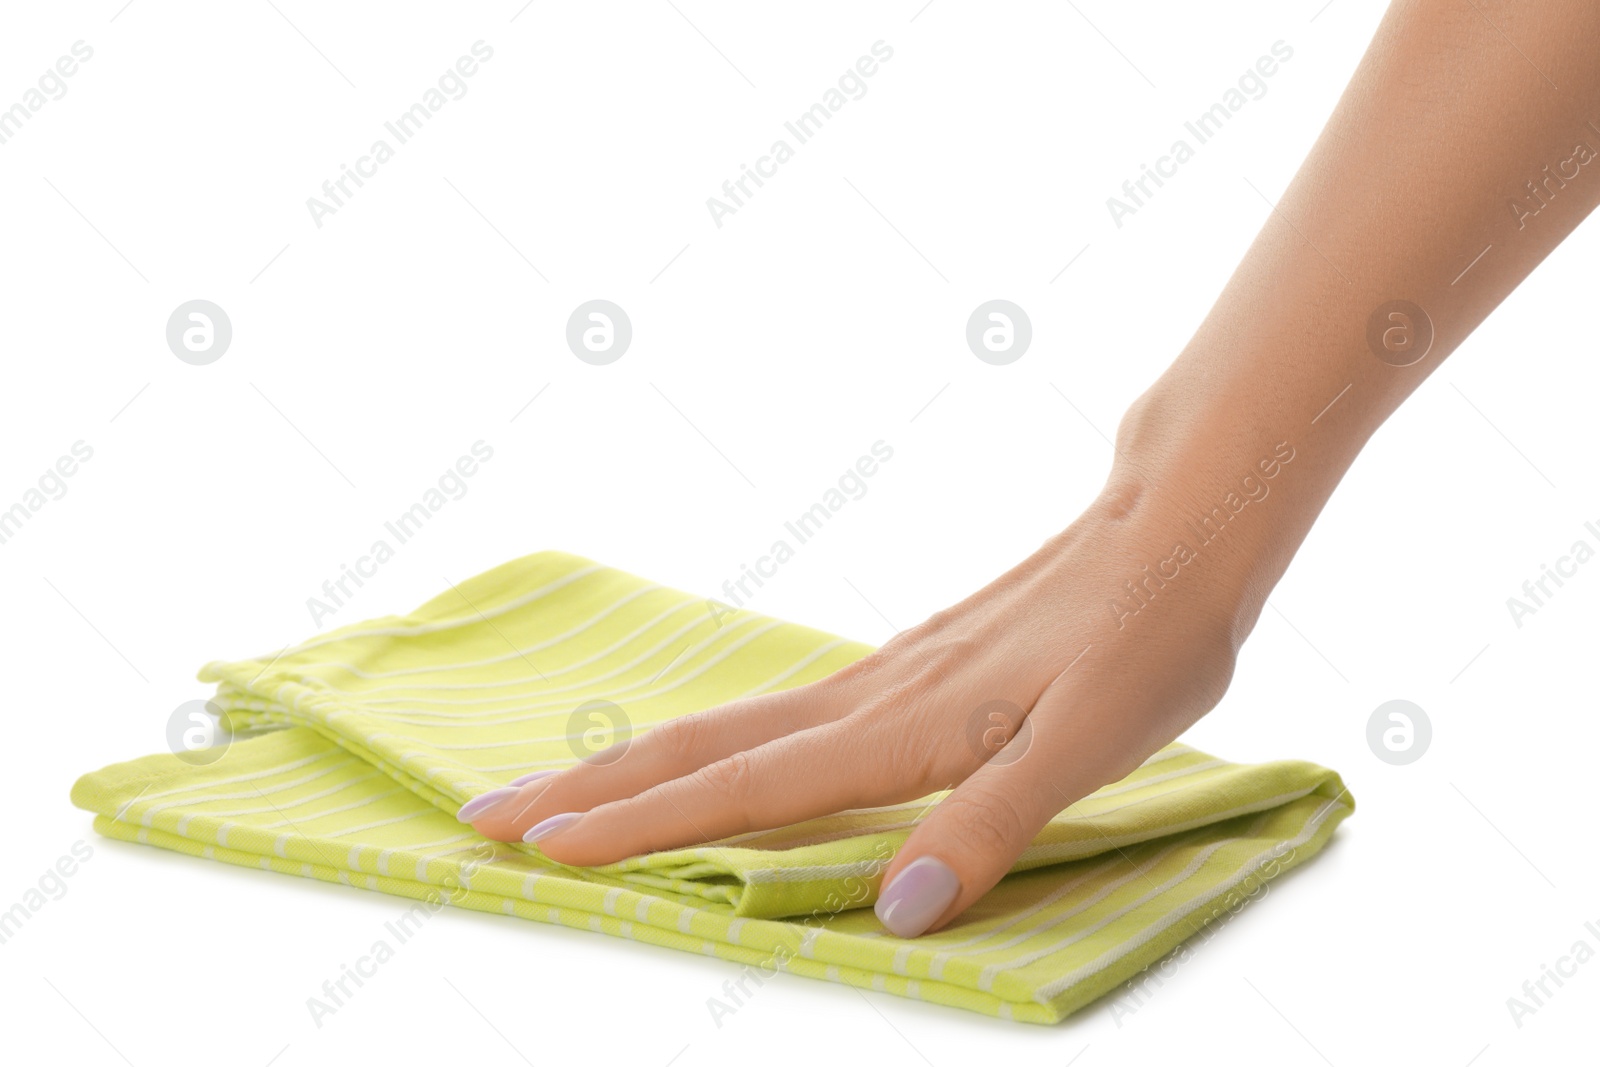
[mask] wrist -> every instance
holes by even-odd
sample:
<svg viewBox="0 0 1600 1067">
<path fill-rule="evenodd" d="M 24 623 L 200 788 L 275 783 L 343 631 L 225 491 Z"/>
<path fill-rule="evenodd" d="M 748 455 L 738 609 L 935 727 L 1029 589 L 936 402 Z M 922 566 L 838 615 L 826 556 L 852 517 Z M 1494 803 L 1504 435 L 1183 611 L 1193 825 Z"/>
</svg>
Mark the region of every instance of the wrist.
<svg viewBox="0 0 1600 1067">
<path fill-rule="evenodd" d="M 1267 430 L 1247 433 L 1236 423 L 1208 422 L 1194 404 L 1171 405 L 1155 388 L 1133 405 L 1119 430 L 1116 457 L 1104 488 L 1085 512 L 1083 523 L 1122 561 L 1110 578 L 1107 591 L 1114 604 L 1111 614 L 1122 629 L 1160 602 L 1203 613 L 1224 632 L 1235 649 L 1244 641 L 1327 495 L 1305 440 Z"/>
</svg>

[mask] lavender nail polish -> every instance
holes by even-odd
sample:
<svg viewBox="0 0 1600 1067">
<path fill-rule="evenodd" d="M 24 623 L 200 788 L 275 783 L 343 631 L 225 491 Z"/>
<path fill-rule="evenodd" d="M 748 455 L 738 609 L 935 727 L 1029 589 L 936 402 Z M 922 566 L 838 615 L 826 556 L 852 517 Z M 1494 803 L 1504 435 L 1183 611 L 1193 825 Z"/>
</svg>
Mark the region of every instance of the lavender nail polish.
<svg viewBox="0 0 1600 1067">
<path fill-rule="evenodd" d="M 519 787 L 554 775 L 560 772 L 553 770 L 542 770 L 533 772 L 519 777 L 513 780 L 509 785 L 513 787 Z"/>
<path fill-rule="evenodd" d="M 523 836 L 523 841 L 529 843 L 535 842 L 541 839 L 566 828 L 582 817 L 583 813 L 579 812 L 568 812 L 552 816 L 531 827 Z"/>
<path fill-rule="evenodd" d="M 502 787 L 484 793 L 470 800 L 459 809 L 457 817 L 459 821 L 469 823 L 489 813 L 494 809 L 520 793 L 519 789 L 511 787 Z"/>
<path fill-rule="evenodd" d="M 874 909 L 878 918 L 891 933 L 902 938 L 911 938 L 921 935 L 946 911 L 959 894 L 961 887 L 955 872 L 944 862 L 931 856 L 923 856 L 905 867 L 880 894 Z"/>
</svg>

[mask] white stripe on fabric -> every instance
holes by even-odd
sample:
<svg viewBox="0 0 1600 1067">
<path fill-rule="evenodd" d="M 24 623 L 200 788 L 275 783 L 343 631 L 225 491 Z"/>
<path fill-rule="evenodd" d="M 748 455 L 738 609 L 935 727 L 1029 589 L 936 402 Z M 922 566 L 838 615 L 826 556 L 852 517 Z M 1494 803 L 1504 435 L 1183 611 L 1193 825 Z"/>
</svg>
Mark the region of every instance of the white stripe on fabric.
<svg viewBox="0 0 1600 1067">
<path fill-rule="evenodd" d="M 425 726 L 430 725 L 458 726 L 464 723 L 480 726 L 503 725 L 569 713 L 571 700 L 566 699 L 538 701 L 513 708 L 498 709 L 497 714 L 516 712 L 502 717 L 491 717 L 482 713 L 466 715 L 420 712 L 411 713 L 383 712 L 382 716 L 385 720 Z M 673 691 L 703 674 L 755 639 L 784 625 L 776 620 L 766 624 L 705 660 L 699 668 L 670 685 L 642 693 L 634 692 L 654 683 L 655 679 L 645 682 L 634 682 L 615 689 L 585 695 L 585 700 L 620 698 L 636 704 Z M 685 663 L 692 663 L 694 654 L 723 634 L 718 634 L 681 654 Z M 548 691 L 557 693 L 584 690 L 600 678 Z M 527 714 L 539 708 L 551 708 L 556 710 Z M 744 624 L 738 623 L 725 628 L 724 634 L 731 629 Z M 603 677 L 610 678 L 621 672 L 615 671 Z"/>
<path fill-rule="evenodd" d="M 1213 901 L 1239 884 L 1260 866 L 1265 859 L 1286 846 L 1292 849 L 1309 841 L 1326 818 L 1339 805 L 1337 797 L 1326 803 L 1308 820 L 1300 833 L 1288 841 L 1277 843 L 1253 857 L 1213 893 L 1194 899 L 1185 908 L 1175 909 L 1136 935 L 1123 941 L 1116 947 L 1089 963 L 1051 981 L 1035 993 L 1035 1000 L 1045 1003 L 1089 975 L 1101 971 L 1203 906 Z"/>
<path fill-rule="evenodd" d="M 146 808 L 140 818 L 143 825 L 150 826 L 155 815 L 168 809 L 184 804 L 202 804 L 225 800 L 243 799 L 252 797 L 261 798 L 290 790 L 346 768 L 357 761 L 348 758 L 343 762 L 286 783 L 281 783 L 265 791 L 253 787 L 250 792 L 243 792 L 223 794 L 208 794 L 181 800 L 173 800 Z M 248 780 L 263 777 L 263 775 L 240 776 L 239 780 Z M 198 812 L 194 816 L 205 818 L 210 813 Z M 227 782 L 213 784 L 232 784 L 231 780 Z"/>
<path fill-rule="evenodd" d="M 362 679 L 380 679 L 467 669 L 500 663 L 522 658 L 570 640 L 591 628 L 634 600 L 649 593 L 665 590 L 661 585 L 649 585 L 611 603 L 601 612 L 580 625 L 563 631 L 555 637 L 532 645 L 514 648 L 511 652 L 483 659 L 421 666 L 390 671 L 368 672 L 353 664 L 335 661 L 328 661 L 307 665 L 307 669 L 329 668 L 343 670 Z M 403 685 L 373 687 L 368 691 L 407 688 Z M 685 601 L 685 605 L 699 601 Z"/>
<path fill-rule="evenodd" d="M 985 967 L 979 978 L 979 989 L 985 992 L 990 991 L 995 976 L 1004 972 L 1014 970 L 1055 953 L 1090 936 L 1124 916 L 1165 894 L 1187 881 L 1200 871 L 1215 852 L 1242 839 L 1228 836 L 1203 848 L 1177 874 L 1162 884 L 1153 886 L 1139 897 L 1089 926 L 1076 929 L 1070 935 L 1049 945 Z M 1243 837 L 1247 838 L 1255 835 L 1265 823 L 1270 813 L 1264 813 Z M 1086 907 L 1105 899 L 1102 893 L 1089 905 L 1074 909 L 1073 914 L 1081 913 Z M 1064 916 L 1045 927 L 1050 928 L 1065 920 Z"/>
<path fill-rule="evenodd" d="M 1057 862 L 1066 858 L 1079 859 L 1101 854 L 1105 850 L 1177 833 L 1278 806 L 1306 795 L 1315 789 L 1314 785 L 1299 791 L 1218 813 L 1199 816 L 1184 823 L 1112 837 L 1102 834 L 1102 841 L 1091 843 L 1100 847 L 1097 851 L 1074 855 L 1085 846 L 1086 841 L 1073 841 L 1031 846 L 1024 851 L 1018 862 L 1050 854 Z M 885 861 L 876 859 L 842 864 L 777 868 L 755 868 L 745 873 L 745 882 L 752 883 L 807 881 L 852 876 L 863 877 L 878 873 Z M 1094 814 L 1093 818 L 1159 800 L 1186 791 L 1180 787 L 1151 797 L 1127 802 Z M 871 833 L 915 826 L 909 822 L 899 827 L 873 827 Z"/>
<path fill-rule="evenodd" d="M 129 806 L 140 801 L 149 801 L 216 786 L 226 786 L 282 774 L 324 759 L 347 755 L 341 750 L 335 750 L 300 759 L 280 767 L 258 772 L 254 772 L 222 779 L 198 782 L 190 785 L 176 787 L 155 793 L 143 793 L 125 802 L 112 817 L 115 821 L 123 821 L 122 816 Z M 356 762 L 347 758 L 345 762 Z"/>
<path fill-rule="evenodd" d="M 468 616 L 408 627 L 385 627 L 362 630 L 338 631 L 309 640 L 272 657 L 256 657 L 249 662 L 279 662 L 309 650 L 329 644 L 365 638 L 394 636 L 411 637 L 432 634 L 497 617 L 536 601 L 586 576 L 606 569 L 597 563 L 574 571 L 508 602 Z"/>
<path fill-rule="evenodd" d="M 442 814 L 431 808 L 425 811 L 419 811 L 372 822 L 358 826 L 325 835 L 332 838 L 348 836 L 352 834 L 425 816 Z"/>
<path fill-rule="evenodd" d="M 693 603 L 685 602 L 677 605 L 605 648 L 567 666 L 541 671 L 533 675 L 522 675 L 488 682 L 422 684 L 366 688 L 345 688 L 324 684 L 335 691 L 365 697 L 370 693 L 393 690 L 432 691 L 469 691 L 546 682 L 553 678 L 568 674 L 608 658 L 672 615 L 692 607 Z M 377 699 L 362 699 L 362 703 L 368 705 L 399 704 L 453 704 L 490 703 L 511 698 L 503 696 L 470 701 L 432 700 L 410 697 L 388 697 Z M 710 624 L 708 619 L 697 619 L 668 635 L 624 668 L 634 666 L 676 641 L 682 635 Z"/>
</svg>

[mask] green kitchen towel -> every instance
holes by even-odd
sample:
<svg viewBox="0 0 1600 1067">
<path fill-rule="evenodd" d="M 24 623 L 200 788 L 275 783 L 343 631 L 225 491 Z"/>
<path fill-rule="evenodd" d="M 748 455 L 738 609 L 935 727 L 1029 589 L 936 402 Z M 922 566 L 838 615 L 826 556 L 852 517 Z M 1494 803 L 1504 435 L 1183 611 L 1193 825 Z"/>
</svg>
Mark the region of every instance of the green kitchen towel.
<svg viewBox="0 0 1600 1067">
<path fill-rule="evenodd" d="M 871 651 L 870 647 L 672 590 L 563 552 L 544 552 L 506 564 L 448 590 L 410 614 L 346 626 L 264 658 L 206 665 L 200 678 L 217 683 L 215 705 L 231 732 L 247 732 L 212 763 L 168 752 L 108 767 L 80 778 L 71 795 L 103 834 L 211 858 L 374 889 L 419 900 L 412 913 L 451 904 L 573 926 L 713 955 L 771 974 L 783 970 L 1030 1022 L 1054 1022 L 1118 986 L 1321 848 L 1354 804 L 1335 772 L 1298 760 L 1240 766 L 1176 742 L 1051 821 L 994 890 L 947 929 L 910 941 L 888 935 L 871 911 L 883 868 L 937 795 L 909 804 L 845 812 L 778 829 L 585 869 L 555 865 L 530 845 L 488 842 L 453 817 L 462 802 L 530 771 L 570 765 L 606 743 L 691 711 L 822 678 Z"/>
</svg>

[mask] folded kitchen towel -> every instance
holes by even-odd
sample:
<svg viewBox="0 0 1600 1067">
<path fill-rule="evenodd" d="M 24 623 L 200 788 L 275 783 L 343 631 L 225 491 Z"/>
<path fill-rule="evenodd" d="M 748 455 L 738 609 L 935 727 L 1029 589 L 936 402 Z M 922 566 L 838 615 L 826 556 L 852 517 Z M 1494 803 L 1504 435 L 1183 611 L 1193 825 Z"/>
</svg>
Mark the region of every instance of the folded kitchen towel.
<svg viewBox="0 0 1600 1067">
<path fill-rule="evenodd" d="M 822 678 L 872 651 L 869 646 L 678 592 L 569 554 L 546 551 L 508 563 L 452 588 L 410 614 L 343 627 L 265 658 L 207 664 L 200 678 L 218 683 L 214 706 L 237 739 L 213 762 L 162 752 L 81 777 L 71 795 L 101 833 L 214 859 L 409 896 L 428 910 L 451 904 L 588 929 L 721 957 L 771 974 L 783 970 L 1030 1022 L 1053 1023 L 1121 984 L 1322 848 L 1354 806 L 1337 773 L 1300 760 L 1241 766 L 1176 742 L 1048 823 L 998 886 L 949 928 L 911 941 L 889 936 L 871 911 L 884 866 L 939 794 L 908 804 L 839 813 L 796 825 L 580 870 L 555 864 L 530 845 L 488 842 L 453 817 L 464 801 L 532 770 L 563 767 L 674 716 Z"/>
</svg>

